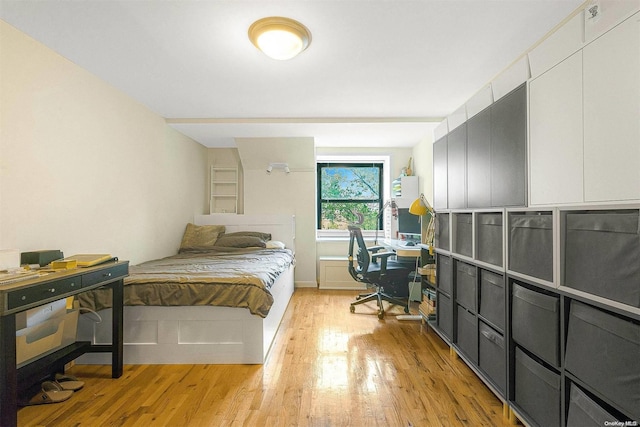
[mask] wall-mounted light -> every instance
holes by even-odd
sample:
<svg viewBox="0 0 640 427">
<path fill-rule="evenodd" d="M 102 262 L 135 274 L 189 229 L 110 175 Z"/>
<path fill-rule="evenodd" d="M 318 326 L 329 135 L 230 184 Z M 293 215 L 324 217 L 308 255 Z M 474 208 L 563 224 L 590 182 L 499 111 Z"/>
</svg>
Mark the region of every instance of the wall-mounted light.
<svg viewBox="0 0 640 427">
<path fill-rule="evenodd" d="M 254 45 L 265 54 L 273 59 L 280 60 L 287 60 L 293 58 L 307 48 L 311 40 L 311 35 L 308 29 L 299 22 L 289 18 L 275 16 L 261 19 L 255 22 L 249 27 L 248 34 L 249 38 Z"/>
<path fill-rule="evenodd" d="M 288 163 L 272 163 L 274 162 L 270 163 L 269 164 L 266 170 L 266 172 L 270 175 L 274 168 L 277 169 L 281 169 L 287 174 L 291 173 L 289 168 Z"/>
</svg>

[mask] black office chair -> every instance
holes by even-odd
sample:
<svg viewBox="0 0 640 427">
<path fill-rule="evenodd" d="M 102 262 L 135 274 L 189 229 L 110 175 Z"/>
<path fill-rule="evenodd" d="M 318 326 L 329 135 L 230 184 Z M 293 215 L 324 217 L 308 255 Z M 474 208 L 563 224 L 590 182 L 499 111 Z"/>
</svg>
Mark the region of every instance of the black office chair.
<svg viewBox="0 0 640 427">
<path fill-rule="evenodd" d="M 379 318 L 383 320 L 385 311 L 382 302 L 386 301 L 392 304 L 403 306 L 405 313 L 409 313 L 409 302 L 408 298 L 409 288 L 409 274 L 411 270 L 404 265 L 388 259 L 395 254 L 391 252 L 377 252 L 385 248 L 381 246 L 366 247 L 360 227 L 349 225 L 350 240 L 349 245 L 348 269 L 350 274 L 356 281 L 364 283 L 369 287 L 375 287 L 375 292 L 358 296 L 350 306 L 350 312 L 355 313 L 355 305 L 362 304 L 373 300 L 377 301 Z M 354 265 L 354 250 L 357 265 Z"/>
</svg>

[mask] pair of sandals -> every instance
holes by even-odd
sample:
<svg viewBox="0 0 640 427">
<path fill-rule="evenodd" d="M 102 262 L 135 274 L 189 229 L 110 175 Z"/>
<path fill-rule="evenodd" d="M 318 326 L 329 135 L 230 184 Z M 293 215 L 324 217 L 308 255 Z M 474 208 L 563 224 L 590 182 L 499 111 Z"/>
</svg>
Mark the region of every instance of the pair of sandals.
<svg viewBox="0 0 640 427">
<path fill-rule="evenodd" d="M 54 380 L 44 381 L 41 386 L 41 390 L 27 402 L 25 402 L 23 406 L 27 406 L 44 404 L 57 403 L 65 401 L 71 397 L 75 391 L 79 390 L 84 386 L 84 382 L 71 375 L 67 375 L 57 373 Z"/>
</svg>

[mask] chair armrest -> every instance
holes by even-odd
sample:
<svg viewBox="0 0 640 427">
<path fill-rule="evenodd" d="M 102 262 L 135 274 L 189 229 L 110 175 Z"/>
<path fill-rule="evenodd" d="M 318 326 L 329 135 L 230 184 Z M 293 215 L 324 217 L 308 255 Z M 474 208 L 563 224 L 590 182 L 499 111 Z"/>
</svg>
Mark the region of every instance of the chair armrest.
<svg viewBox="0 0 640 427">
<path fill-rule="evenodd" d="M 391 256 L 395 255 L 395 252 L 382 252 L 378 253 L 375 253 L 371 255 L 371 257 L 372 261 L 376 262 L 377 260 L 377 258 L 381 258 L 384 260 L 388 259 Z"/>
<path fill-rule="evenodd" d="M 372 254 L 371 258 L 372 262 L 377 263 L 378 259 L 380 259 L 381 260 L 380 265 L 380 275 L 383 276 L 386 274 L 387 268 L 387 262 L 389 257 L 391 256 L 395 256 L 395 252 L 382 252 L 378 253 Z"/>
<path fill-rule="evenodd" d="M 374 254 L 378 252 L 379 250 L 386 249 L 384 246 L 370 246 L 372 247 L 367 247 L 367 250 L 370 252 L 374 253 Z"/>
</svg>

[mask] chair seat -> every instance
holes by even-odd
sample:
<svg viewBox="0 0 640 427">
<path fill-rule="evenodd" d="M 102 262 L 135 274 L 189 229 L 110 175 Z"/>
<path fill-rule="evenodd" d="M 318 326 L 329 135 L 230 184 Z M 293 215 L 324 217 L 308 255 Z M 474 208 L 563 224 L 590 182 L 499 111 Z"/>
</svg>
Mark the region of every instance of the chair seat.
<svg viewBox="0 0 640 427">
<path fill-rule="evenodd" d="M 386 277 L 391 277 L 395 279 L 400 278 L 407 279 L 408 276 L 411 270 L 408 269 L 405 265 L 392 261 L 388 261 L 386 268 Z M 375 278 L 379 278 L 380 274 L 381 265 L 378 263 L 371 263 L 367 271 L 366 276 L 370 279 Z"/>
<path fill-rule="evenodd" d="M 371 256 L 364 242 L 360 228 L 350 225 L 349 260 L 357 260 L 357 267 L 351 263 L 347 264 L 351 275 L 356 281 L 366 283 L 368 287 L 375 287 L 375 292 L 368 294 L 360 295 L 355 301 L 351 303 L 350 310 L 353 314 L 356 305 L 375 301 L 378 307 L 378 318 L 383 319 L 385 311 L 383 305 L 383 301 L 404 307 L 405 313 L 409 313 L 408 286 L 411 269 L 407 265 L 388 259 L 394 254 L 388 253 L 377 253 L 380 247 L 372 247 L 369 251 L 376 253 L 375 258 Z M 374 263 L 372 258 L 376 260 Z"/>
</svg>

